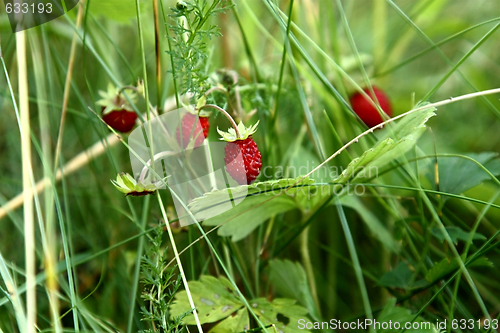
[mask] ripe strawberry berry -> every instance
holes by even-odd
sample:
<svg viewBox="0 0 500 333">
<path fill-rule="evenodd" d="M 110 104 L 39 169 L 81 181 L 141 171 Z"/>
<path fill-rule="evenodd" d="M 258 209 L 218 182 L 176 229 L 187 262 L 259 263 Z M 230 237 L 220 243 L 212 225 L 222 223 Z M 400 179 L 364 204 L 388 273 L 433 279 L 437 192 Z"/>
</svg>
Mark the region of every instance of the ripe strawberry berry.
<svg viewBox="0 0 500 333">
<path fill-rule="evenodd" d="M 178 143 L 185 148 L 187 147 L 189 143 L 192 138 L 194 139 L 194 148 L 199 147 L 208 136 L 210 124 L 209 121 L 209 117 L 201 115 L 198 117 L 194 114 L 188 112 L 182 117 L 181 122 L 181 126 L 177 128 L 176 135 Z M 182 128 L 182 142 L 181 137 L 180 128 Z"/>
<path fill-rule="evenodd" d="M 262 165 L 262 158 L 259 150 L 251 135 L 255 133 L 258 123 L 251 127 L 247 128 L 240 122 L 238 129 L 240 133 L 240 137 L 237 137 L 235 130 L 230 128 L 228 133 L 218 130 L 219 134 L 224 138 L 220 139 L 228 142 L 225 148 L 225 157 L 224 159 L 227 171 L 236 182 L 241 185 L 249 185 L 254 181 L 260 173 Z"/>
<path fill-rule="evenodd" d="M 350 97 L 351 106 L 355 112 L 368 127 L 373 127 L 383 122 L 384 121 L 381 116 L 378 110 L 371 104 L 369 100 L 364 97 L 361 93 L 357 92 Z M 386 113 L 389 117 L 392 116 L 392 108 L 389 99 L 385 93 L 380 89 L 374 86 L 373 85 L 373 90 L 382 110 Z M 371 96 L 375 103 L 376 102 L 369 88 L 364 88 L 364 92 Z"/>
<path fill-rule="evenodd" d="M 104 121 L 107 124 L 112 128 L 123 133 L 129 132 L 136 124 L 137 115 L 133 110 L 132 106 L 128 102 L 121 92 L 116 88 L 109 84 L 107 92 L 99 91 L 102 99 L 97 102 L 97 104 L 102 106 L 101 114 Z M 129 93 L 130 99 L 135 102 L 136 99 L 136 93 Z"/>
<path fill-rule="evenodd" d="M 118 110 L 114 110 L 104 114 L 105 108 L 104 106 L 102 109 L 102 118 L 109 126 L 118 131 L 125 133 L 130 131 L 135 125 L 137 117 L 136 113 L 132 111 L 128 111 L 125 109 Z"/>
</svg>

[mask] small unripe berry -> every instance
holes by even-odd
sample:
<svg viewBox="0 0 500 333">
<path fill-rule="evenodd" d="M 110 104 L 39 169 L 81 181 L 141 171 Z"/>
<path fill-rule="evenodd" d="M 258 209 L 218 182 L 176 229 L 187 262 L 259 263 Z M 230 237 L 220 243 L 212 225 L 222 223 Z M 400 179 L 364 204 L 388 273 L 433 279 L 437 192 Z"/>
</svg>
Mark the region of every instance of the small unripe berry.
<svg viewBox="0 0 500 333">
<path fill-rule="evenodd" d="M 178 11 L 183 11 L 187 9 L 187 4 L 183 1 L 178 1 L 176 4 L 176 9 L 180 10 Z"/>
</svg>

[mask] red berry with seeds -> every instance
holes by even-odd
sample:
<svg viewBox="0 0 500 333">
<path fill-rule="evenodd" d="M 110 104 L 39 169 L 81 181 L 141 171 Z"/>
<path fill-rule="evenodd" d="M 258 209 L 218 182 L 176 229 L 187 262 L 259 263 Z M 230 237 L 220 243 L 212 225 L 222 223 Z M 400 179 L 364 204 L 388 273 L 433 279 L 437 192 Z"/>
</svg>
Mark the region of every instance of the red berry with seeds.
<svg viewBox="0 0 500 333">
<path fill-rule="evenodd" d="M 210 125 L 209 121 L 209 117 L 203 116 L 198 117 L 194 114 L 190 113 L 186 113 L 181 120 L 181 126 L 177 128 L 176 135 L 178 143 L 185 149 L 193 138 L 194 140 L 194 148 L 199 147 L 208 136 Z M 181 133 L 180 129 L 182 129 L 182 142 L 181 139 Z"/>
<path fill-rule="evenodd" d="M 262 165 L 262 157 L 258 148 L 251 135 L 255 132 L 258 123 L 251 127 L 247 128 L 241 123 L 237 126 L 240 133 L 238 138 L 234 129 L 229 129 L 228 134 L 219 130 L 217 131 L 222 135 L 222 139 L 228 142 L 225 148 L 225 157 L 224 159 L 227 171 L 236 182 L 241 185 L 249 185 L 254 181 L 260 173 Z"/>
<path fill-rule="evenodd" d="M 115 130 L 124 133 L 131 131 L 136 123 L 137 115 L 121 91 L 109 84 L 107 92 L 99 91 L 102 99 L 97 102 L 97 104 L 102 106 L 102 118 L 105 123 Z M 130 99 L 133 103 L 137 99 L 137 95 L 134 91 L 128 94 Z"/>
<path fill-rule="evenodd" d="M 102 115 L 102 118 L 105 122 L 107 124 L 114 129 L 121 132 L 125 133 L 130 131 L 134 127 L 136 123 L 137 115 L 135 112 L 123 109 L 121 110 L 114 110 Z M 106 107 L 103 107 L 103 114 Z"/>
<path fill-rule="evenodd" d="M 357 92 L 350 97 L 351 106 L 355 112 L 368 127 L 373 127 L 383 122 L 384 121 L 376 107 L 367 99 L 361 93 Z M 392 116 L 392 108 L 388 96 L 380 89 L 374 86 L 373 85 L 373 89 L 376 98 L 381 108 L 389 117 Z M 376 103 L 372 93 L 369 88 L 363 89 L 365 93 L 372 97 L 374 103 Z"/>
</svg>

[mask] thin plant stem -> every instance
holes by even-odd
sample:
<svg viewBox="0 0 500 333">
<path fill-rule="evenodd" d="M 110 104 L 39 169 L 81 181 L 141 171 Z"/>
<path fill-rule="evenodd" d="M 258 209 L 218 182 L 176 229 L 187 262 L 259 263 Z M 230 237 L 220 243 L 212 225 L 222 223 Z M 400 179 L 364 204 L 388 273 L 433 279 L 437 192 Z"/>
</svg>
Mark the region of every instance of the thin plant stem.
<svg viewBox="0 0 500 333">
<path fill-rule="evenodd" d="M 500 27 L 500 23 L 498 23 L 492 28 L 468 51 L 446 74 L 424 97 L 423 100 L 427 100 L 441 87 L 458 68 L 491 36 Z"/>
<path fill-rule="evenodd" d="M 36 332 L 37 307 L 36 302 L 36 281 L 35 277 L 36 273 L 34 212 L 33 201 L 33 191 L 30 176 L 32 170 L 30 130 L 30 120 L 29 103 L 27 62 L 26 57 L 26 44 L 25 31 L 16 32 L 16 39 L 18 70 L 19 92 L 19 105 L 22 135 L 21 138 L 22 163 L 22 172 L 24 199 L 24 231 L 25 253 L 26 280 L 27 288 L 27 300 L 26 307 L 27 321 L 26 332 Z"/>
<path fill-rule="evenodd" d="M 282 87 L 284 73 L 286 60 L 287 48 L 290 30 L 292 13 L 293 9 L 294 0 L 290 0 L 288 18 L 284 40 L 284 44 L 282 54 L 280 70 L 278 84 L 278 88 L 276 93 L 275 100 L 274 112 L 272 115 L 270 128 L 272 129 L 274 124 L 275 124 L 278 113 L 278 109 L 280 96 Z"/>
<path fill-rule="evenodd" d="M 148 81 L 146 60 L 146 56 L 144 44 L 143 29 L 142 30 L 141 14 L 139 0 L 135 0 L 136 8 L 136 12 L 138 31 L 140 43 L 140 47 L 142 67 L 143 74 L 144 80 L 144 96 L 146 104 L 146 112 L 147 126 L 150 150 L 149 148 L 150 160 L 154 161 L 153 133 L 152 132 L 151 122 L 149 122 L 151 119 L 151 111 L 149 107 L 149 96 Z M 152 167 L 154 170 L 154 163 Z"/>
<path fill-rule="evenodd" d="M 261 76 L 259 71 L 259 67 L 256 62 L 255 58 L 252 52 L 249 44 L 248 39 L 243 28 L 236 6 L 233 6 L 232 9 L 234 16 L 236 19 L 239 28 L 242 35 L 242 37 L 246 53 L 252 66 L 252 78 L 254 83 L 260 82 L 262 81 Z"/>
<path fill-rule="evenodd" d="M 155 45 L 156 67 L 156 79 L 157 101 L 156 105 L 161 105 L 162 87 L 162 77 L 161 54 L 161 47 L 160 40 L 159 23 L 158 0 L 153 0 L 153 14 L 154 18 L 155 40 Z M 159 112 L 161 115 L 161 108 Z"/>
<path fill-rule="evenodd" d="M 139 284 L 140 272 L 142 255 L 144 248 L 144 237 L 140 237 L 138 242 L 136 259 L 134 273 L 134 282 L 132 286 L 130 307 L 128 320 L 127 327 L 127 333 L 132 332 L 132 327 L 135 310 L 136 297 Z M 150 197 L 149 196 L 144 200 L 143 210 L 143 214 L 141 220 L 141 233 L 145 230 L 148 219 Z"/>
<path fill-rule="evenodd" d="M 343 8 L 341 0 L 337 0 L 337 5 L 341 14 L 342 22 L 351 48 L 355 56 L 359 69 L 362 74 L 365 84 L 368 88 L 371 96 L 366 100 L 370 100 L 373 102 L 372 104 L 376 109 L 380 116 L 384 119 L 388 118 L 387 114 L 383 111 L 377 98 L 369 79 L 368 75 L 366 71 L 359 53 L 355 42 L 354 37 L 350 28 L 347 17 Z"/>
<path fill-rule="evenodd" d="M 149 97 L 148 82 L 146 62 L 144 42 L 142 25 L 141 18 L 140 5 L 139 0 L 135 0 L 136 8 L 137 21 L 138 31 L 140 43 L 140 51 L 142 55 L 141 59 L 142 61 L 142 67 L 144 82 L 144 94 L 146 102 L 147 112 L 146 110 L 147 121 L 151 120 L 151 113 L 149 109 Z"/>
<path fill-rule="evenodd" d="M 198 314 L 191 295 L 189 287 L 177 249 L 175 242 L 164 206 L 160 194 L 157 195 L 157 196 L 163 219 L 164 219 L 174 255 L 176 259 L 179 270 L 187 295 L 190 305 L 193 310 L 193 314 L 195 319 L 198 330 L 201 333 L 203 332 L 198 316 Z"/>
<path fill-rule="evenodd" d="M 300 250 L 302 258 L 304 264 L 304 268 L 306 272 L 310 290 L 317 309 L 320 309 L 320 305 L 317 290 L 314 272 L 310 254 L 309 249 L 309 235 L 310 227 L 308 226 L 302 231 L 300 239 Z"/>
<path fill-rule="evenodd" d="M 293 77 L 295 81 L 298 94 L 310 132 L 317 150 L 318 154 L 321 159 L 325 159 L 325 154 L 319 136 L 316 126 L 314 122 L 312 113 L 309 107 L 305 92 L 302 86 L 295 61 L 291 57 L 289 62 Z M 291 48 L 288 38 L 285 38 L 285 46 L 289 55 L 293 55 Z M 291 20 L 289 20 L 286 28 L 284 29 L 287 37 L 288 37 L 290 33 L 289 28 Z M 270 0 L 266 0 L 271 10 L 275 11 L 274 7 L 271 4 Z"/>
<path fill-rule="evenodd" d="M 457 64 L 454 64 L 444 53 L 439 47 L 434 48 L 441 57 L 451 68 L 449 74 L 456 71 L 467 85 L 473 89 L 477 91 L 479 90 L 466 77 L 460 70 L 458 67 L 471 55 L 474 53 L 477 47 L 484 42 L 488 35 L 492 34 L 494 30 L 498 28 L 498 26 L 496 26 L 485 35 L 481 40 L 476 43 L 474 47 L 465 54 Z M 408 22 L 423 38 L 427 43 L 434 47 L 436 44 L 419 28 L 417 24 L 410 19 L 392 0 L 386 0 L 400 16 Z M 494 113 L 496 117 L 500 117 L 500 111 L 487 99 L 483 97 L 483 100 L 490 110 Z M 425 97 L 421 100 L 425 100 L 430 97 Z M 438 86 L 442 84 L 441 81 Z M 430 94 L 426 95 L 430 96 Z"/>
<path fill-rule="evenodd" d="M 54 168 L 58 168 L 59 160 L 62 147 L 62 143 L 64 135 L 64 127 L 67 113 L 67 109 L 70 95 L 72 77 L 75 60 L 77 43 L 79 38 L 78 37 L 77 31 L 75 31 L 73 35 L 67 72 L 64 90 L 63 100 L 59 130 L 56 146 L 54 164 Z M 82 20 L 83 14 L 83 0 L 79 5 L 76 24 L 76 30 L 80 28 Z"/>
<path fill-rule="evenodd" d="M 231 123 L 234 129 L 235 129 L 236 135 L 239 139 L 241 136 L 238 127 L 236 123 L 229 113 L 222 108 L 216 105 L 210 104 L 206 104 L 199 108 L 199 110 L 201 110 L 205 108 L 212 108 L 217 110 L 224 114 L 226 117 Z"/>
<path fill-rule="evenodd" d="M 63 142 L 66 119 L 71 89 L 71 86 L 78 42 L 79 37 L 77 32 L 82 23 L 84 8 L 84 0 L 78 4 L 78 10 L 75 31 L 73 34 L 66 77 L 64 88 L 62 108 L 61 109 L 61 117 L 55 151 L 54 163 L 52 167 L 54 168 L 53 173 L 56 174 L 60 159 L 61 151 Z M 78 332 L 78 320 L 76 311 L 72 311 L 76 329 Z M 49 217 L 53 216 L 55 206 L 51 204 L 47 213 Z M 70 290 L 72 302 L 76 299 L 75 291 L 73 286 L 71 286 Z M 56 330 L 58 330 L 60 324 L 56 323 Z M 54 285 L 54 293 L 57 292 L 57 287 Z M 54 302 L 58 302 L 57 297 L 54 297 Z M 55 243 L 50 242 L 51 246 Z"/>
<path fill-rule="evenodd" d="M 164 21 L 166 33 L 167 35 L 167 41 L 169 50 L 170 62 L 172 74 L 172 78 L 174 89 L 174 94 L 176 102 L 177 108 L 180 108 L 180 103 L 178 93 L 178 89 L 176 77 L 176 73 L 174 59 L 172 53 L 171 55 L 172 49 L 172 47 L 170 37 L 170 32 L 168 28 L 167 19 L 163 4 L 163 1 L 160 1 L 160 4 Z"/>
<path fill-rule="evenodd" d="M 20 332 L 22 333 L 27 332 L 27 321 L 25 312 L 21 301 L 19 289 L 17 287 L 14 280 L 11 275 L 0 251 L 0 274 L 8 292 L 8 297 L 11 302 L 13 306 L 17 324 Z"/>
<path fill-rule="evenodd" d="M 353 265 L 355 272 L 356 277 L 362 297 L 364 307 L 366 316 L 369 319 L 373 319 L 373 316 L 368 296 L 368 294 L 364 280 L 362 271 L 352 235 L 343 209 L 339 199 L 336 195 L 334 199 L 342 226 Z M 370 332 L 374 332 L 373 326 L 370 326 Z"/>
</svg>

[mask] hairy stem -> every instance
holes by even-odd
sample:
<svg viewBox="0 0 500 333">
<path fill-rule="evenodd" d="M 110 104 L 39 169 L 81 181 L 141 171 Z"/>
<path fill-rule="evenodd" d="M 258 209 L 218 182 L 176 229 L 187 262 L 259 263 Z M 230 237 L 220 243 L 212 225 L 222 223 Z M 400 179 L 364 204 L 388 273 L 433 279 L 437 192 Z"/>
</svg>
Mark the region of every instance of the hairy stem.
<svg viewBox="0 0 500 333">
<path fill-rule="evenodd" d="M 217 110 L 223 113 L 226 117 L 231 123 L 234 129 L 235 129 L 236 135 L 239 139 L 241 136 L 236 123 L 229 113 L 222 108 L 216 105 L 210 104 L 206 104 L 199 108 L 199 110 L 201 110 L 205 108 L 212 108 Z"/>
</svg>

